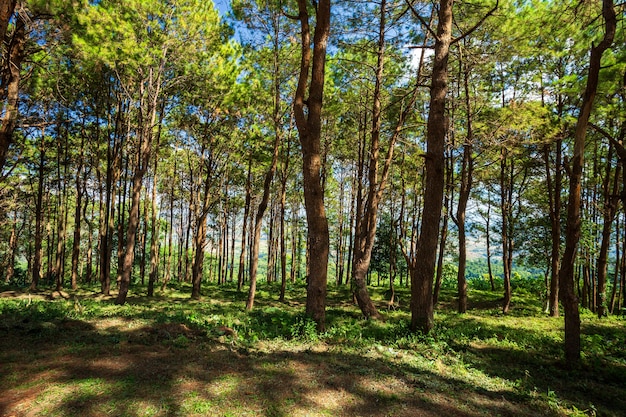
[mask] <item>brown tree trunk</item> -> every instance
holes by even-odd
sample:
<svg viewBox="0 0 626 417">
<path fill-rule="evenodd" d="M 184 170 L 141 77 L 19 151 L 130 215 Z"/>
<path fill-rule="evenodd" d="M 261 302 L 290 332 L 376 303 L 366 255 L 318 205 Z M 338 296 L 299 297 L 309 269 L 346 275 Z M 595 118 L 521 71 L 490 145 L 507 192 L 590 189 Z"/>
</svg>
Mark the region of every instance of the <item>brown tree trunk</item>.
<svg viewBox="0 0 626 417">
<path fill-rule="evenodd" d="M 313 50 L 311 54 L 311 31 L 307 4 L 307 0 L 297 0 L 301 27 L 301 59 L 300 72 L 294 100 L 294 113 L 303 155 L 303 177 L 305 208 L 308 227 L 309 272 L 308 277 L 306 308 L 306 315 L 316 321 L 319 332 L 325 330 L 325 312 L 327 285 L 327 274 L 329 250 L 329 229 L 324 204 L 324 196 L 321 179 L 321 117 L 326 55 L 326 51 L 330 30 L 331 0 L 320 0 L 317 5 L 316 22 L 313 39 Z M 308 84 L 308 99 L 305 98 Z M 309 84 L 309 72 L 311 72 L 311 79 Z"/>
<path fill-rule="evenodd" d="M 509 214 L 511 209 L 508 196 L 511 192 L 509 184 L 507 180 L 507 151 L 505 147 L 501 148 L 500 172 L 500 205 L 502 222 L 501 229 L 502 251 L 503 274 L 504 296 L 502 306 L 502 310 L 504 314 L 508 313 L 510 307 L 511 295 L 511 272 L 509 268 L 509 245 L 510 241 L 509 230 L 509 222 L 510 218 Z"/>
<path fill-rule="evenodd" d="M 603 194 L 604 204 L 601 241 L 598 257 L 596 270 L 597 274 L 596 311 L 599 319 L 606 315 L 607 307 L 606 293 L 607 289 L 608 257 L 612 226 L 617 212 L 617 200 L 614 196 L 618 194 L 620 171 L 621 166 L 618 165 L 613 176 L 613 183 L 611 187 L 611 179 L 613 152 L 613 147 L 609 147 L 603 184 Z"/>
<path fill-rule="evenodd" d="M 382 0 L 380 6 L 379 33 L 377 56 L 377 63 L 373 96 L 371 142 L 369 153 L 369 164 L 367 201 L 363 212 L 357 214 L 362 216 L 357 222 L 357 227 L 355 234 L 352 275 L 354 286 L 354 296 L 365 318 L 381 319 L 381 317 L 368 292 L 366 278 L 371 261 L 371 257 L 376 233 L 378 208 L 382 194 L 378 191 L 383 189 L 385 185 L 384 180 L 378 180 L 378 163 L 380 148 L 380 133 L 382 122 L 380 98 L 384 65 L 386 13 L 386 0 Z M 393 145 L 389 145 L 389 152 L 393 153 Z"/>
<path fill-rule="evenodd" d="M 552 183 L 549 164 L 549 147 L 547 144 L 544 150 L 544 158 L 546 166 L 546 175 L 550 210 L 551 232 L 551 237 L 552 241 L 551 248 L 551 272 L 548 304 L 550 317 L 559 317 L 559 304 L 558 281 L 560 266 L 561 226 L 561 200 L 562 178 L 562 141 L 560 138 L 556 143 L 555 177 L 553 185 Z"/>
<path fill-rule="evenodd" d="M 42 228 L 43 220 L 43 198 L 44 190 L 45 168 L 46 157 L 45 132 L 42 128 L 41 137 L 41 142 L 39 151 L 38 184 L 35 206 L 35 213 L 34 254 L 32 266 L 32 279 L 30 287 L 30 291 L 37 291 L 41 277 L 43 253 L 43 232 Z"/>
<path fill-rule="evenodd" d="M 617 219 L 616 224 L 615 256 L 615 271 L 613 277 L 611 296 L 609 304 L 609 313 L 614 315 L 617 297 L 619 293 L 618 290 L 620 271 L 622 263 L 623 255 L 621 252 L 620 239 L 620 227 L 619 214 Z"/>
<path fill-rule="evenodd" d="M 282 170 L 281 181 L 280 213 L 280 252 L 281 274 L 281 287 L 279 297 L 280 302 L 285 302 L 285 296 L 287 277 L 287 253 L 286 244 L 287 234 L 285 221 L 286 211 L 286 197 L 288 174 L 290 151 L 290 141 L 287 140 L 286 152 Z"/>
<path fill-rule="evenodd" d="M 133 268 L 136 236 L 140 220 L 140 202 L 143 178 L 147 170 L 152 157 L 154 135 L 153 128 L 155 124 L 157 113 L 157 101 L 159 97 L 161 72 L 154 74 L 151 69 L 147 82 L 149 91 L 144 91 L 144 85 L 140 89 L 140 96 L 142 100 L 140 107 L 146 106 L 145 119 L 140 120 L 139 124 L 137 158 L 132 184 L 131 208 L 129 212 L 125 246 L 121 268 L 119 292 L 115 303 L 121 305 L 125 304 L 127 294 L 129 289 Z M 144 100 L 144 93 L 148 100 Z M 160 71 L 164 70 L 162 65 Z"/>
<path fill-rule="evenodd" d="M 416 249 L 415 260 L 411 266 L 411 329 L 415 331 L 419 330 L 426 334 L 434 327 L 434 317 L 432 291 L 440 222 L 442 211 L 444 188 L 444 148 L 448 127 L 445 111 L 447 89 L 449 48 L 452 40 L 453 0 L 440 0 L 439 5 L 437 35 L 435 42 L 430 101 L 426 138 L 427 145 L 426 158 L 426 181 L 424 195 L 424 209 L 419 238 Z"/>
<path fill-rule="evenodd" d="M 164 291 L 171 279 L 171 273 L 173 253 L 173 241 L 174 207 L 174 187 L 175 181 L 170 181 L 170 201 L 169 212 L 168 233 L 167 256 L 165 264 L 165 272 L 163 281 L 161 285 L 161 291 Z M 174 165 L 174 173 L 178 172 L 177 171 L 177 161 L 175 158 Z M 180 245 L 180 239 L 179 241 L 179 247 Z"/>
<path fill-rule="evenodd" d="M 158 268 L 159 236 L 160 232 L 157 201 L 157 173 L 158 155 L 155 155 L 153 182 L 151 205 L 151 232 L 150 255 L 150 270 L 148 280 L 148 284 L 147 295 L 151 297 L 154 295 L 154 287 L 157 280 Z"/>
<path fill-rule="evenodd" d="M 260 248 L 261 233 L 263 216 L 269 201 L 271 183 L 273 179 L 277 164 L 279 147 L 281 139 L 279 134 L 276 132 L 273 155 L 271 165 L 265 176 L 263 195 L 255 217 L 254 231 L 251 252 L 250 277 L 250 284 L 246 306 L 246 310 L 250 310 L 253 308 L 256 291 L 258 260 Z M 270 238 L 268 245 L 273 244 Z M 268 269 L 268 274 L 270 273 Z"/>
<path fill-rule="evenodd" d="M 248 163 L 248 170 L 246 184 L 246 193 L 244 209 L 242 232 L 241 243 L 241 251 L 239 260 L 238 277 L 237 284 L 238 292 L 242 290 L 244 280 L 245 272 L 246 242 L 247 227 L 247 223 L 250 209 L 251 201 L 251 169 L 252 161 L 251 156 Z"/>
<path fill-rule="evenodd" d="M 17 2 L 16 0 L 9 0 L 0 2 L 0 39 L 4 40 L 5 38 L 8 26 L 10 20 L 13 15 Z"/>
<path fill-rule="evenodd" d="M 602 54 L 611 46 L 616 30 L 616 17 L 612 0 L 602 0 L 602 12 L 605 24 L 605 31 L 604 38 L 598 45 L 591 48 L 590 62 L 586 87 L 575 131 L 573 156 L 571 160 L 566 235 L 566 245 L 559 278 L 560 289 L 565 315 L 565 358 L 568 366 L 576 366 L 580 361 L 581 346 L 580 341 L 580 329 L 579 300 L 575 291 L 574 272 L 577 247 L 579 242 L 581 225 L 580 206 L 582 173 L 584 162 L 584 147 L 587 127 L 598 84 Z"/>
<path fill-rule="evenodd" d="M 201 284 L 203 272 L 204 258 L 205 254 L 206 236 L 207 231 L 206 224 L 206 213 L 202 213 L 196 220 L 195 232 L 193 237 L 194 257 L 192 267 L 192 288 L 191 299 L 199 299 L 201 294 Z"/>
<path fill-rule="evenodd" d="M 206 173 L 202 194 L 199 190 L 192 190 L 192 204 L 190 205 L 195 213 L 195 223 L 193 239 L 193 249 L 194 255 L 191 270 L 192 291 L 191 296 L 192 299 L 199 299 L 201 294 L 201 284 L 203 275 L 206 240 L 207 228 L 206 220 L 209 212 L 211 186 L 213 182 L 213 170 L 209 168 Z M 209 167 L 213 164 L 209 163 L 203 164 Z M 204 155 L 204 148 L 200 153 Z"/>
<path fill-rule="evenodd" d="M 140 221 L 140 201 L 143 177 L 145 173 L 150 156 L 150 152 L 149 143 L 152 139 L 142 139 L 141 150 L 133 178 L 131 196 L 131 206 L 128 216 L 128 220 L 125 243 L 125 248 L 122 257 L 121 270 L 118 274 L 120 278 L 119 291 L 115 304 L 121 305 L 125 304 L 127 295 L 129 290 L 133 267 L 136 237 Z"/>
<path fill-rule="evenodd" d="M 466 138 L 463 147 L 463 152 L 461 172 L 461 181 L 459 193 L 459 200 L 456 213 L 456 222 L 458 230 L 459 259 L 457 280 L 458 296 L 458 313 L 465 313 L 467 310 L 467 282 L 465 277 L 467 260 L 466 225 L 466 214 L 467 204 L 469 200 L 473 177 L 473 135 L 472 112 L 469 88 L 469 71 L 466 67 L 463 72 L 463 79 L 465 95 L 465 102 L 467 114 L 466 121 Z"/>
<path fill-rule="evenodd" d="M 7 284 L 11 281 L 14 275 L 15 271 L 15 261 L 18 239 L 20 233 L 26 222 L 22 222 L 19 231 L 17 226 L 19 220 L 18 211 L 18 207 L 16 206 L 14 211 L 8 248 L 8 253 L 6 254 L 4 283 Z"/>
<path fill-rule="evenodd" d="M 84 159 L 84 136 L 81 136 L 81 141 L 78 165 L 76 173 L 76 192 L 74 228 L 72 249 L 71 272 L 71 287 L 73 290 L 77 290 L 78 274 L 78 268 L 80 252 L 81 224 L 81 213 L 83 213 L 82 200 L 84 189 L 82 181 L 82 174 Z"/>
<path fill-rule="evenodd" d="M 2 91 L 2 96 L 6 96 L 6 102 L 3 103 L 4 111 L 0 125 L 0 174 L 5 164 L 9 147 L 13 141 L 13 134 L 16 124 L 18 114 L 19 86 L 21 78 L 21 65 L 25 55 L 25 46 L 27 37 L 26 28 L 26 23 L 19 14 L 15 20 L 15 26 L 12 37 L 8 41 L 6 53 L 7 59 L 5 65 L 1 70 L 2 87 L 7 90 Z M 16 3 L 16 1 L 4 1 L 0 7 L 0 42 L 4 42 L 7 29 L 8 22 L 13 14 Z"/>
<path fill-rule="evenodd" d="M 253 307 L 256 290 L 259 251 L 260 247 L 261 229 L 263 217 L 269 201 L 271 184 L 273 180 L 277 167 L 279 151 L 282 140 L 281 113 L 280 105 L 281 101 L 280 94 L 279 61 L 279 55 L 278 42 L 279 30 L 278 21 L 274 20 L 274 27 L 273 72 L 274 106 L 273 111 L 274 133 L 273 153 L 271 163 L 264 180 L 263 194 L 256 214 L 253 237 L 250 270 L 250 284 L 246 306 L 246 310 L 251 310 Z M 271 269 L 272 235 L 270 234 L 268 245 L 268 269 L 267 271 L 268 283 L 271 279 L 272 273 Z M 270 232 L 273 233 L 273 227 L 270 226 Z"/>
</svg>

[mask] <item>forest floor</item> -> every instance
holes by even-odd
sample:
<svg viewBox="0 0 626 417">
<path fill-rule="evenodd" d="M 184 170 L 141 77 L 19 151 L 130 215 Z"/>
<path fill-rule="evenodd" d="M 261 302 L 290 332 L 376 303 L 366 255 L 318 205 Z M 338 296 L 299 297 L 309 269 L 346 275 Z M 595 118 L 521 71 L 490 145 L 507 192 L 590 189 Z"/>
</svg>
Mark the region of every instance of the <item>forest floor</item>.
<svg viewBox="0 0 626 417">
<path fill-rule="evenodd" d="M 245 295 L 231 286 L 205 286 L 202 300 L 189 300 L 187 287 L 173 288 L 151 299 L 132 291 L 125 306 L 114 306 L 112 297 L 98 295 L 96 289 L 71 292 L 30 294 L 16 289 L 0 288 L 0 416 L 444 416 L 572 416 L 581 415 L 624 416 L 626 408 L 626 320 L 619 318 L 598 319 L 583 313 L 583 364 L 578 370 L 565 369 L 561 355 L 563 319 L 547 319 L 532 297 L 515 296 L 512 314 L 499 314 L 499 294 L 471 290 L 470 313 L 461 316 L 453 312 L 452 293 L 445 293 L 436 316 L 437 327 L 428 337 L 408 332 L 410 316 L 406 308 L 384 313 L 385 321 L 363 321 L 346 288 L 329 290 L 326 333 L 318 336 L 312 324 L 302 318 L 304 289 L 289 288 L 290 303 L 276 302 L 277 286 L 262 284 L 254 311 L 243 312 Z M 384 289 L 373 289 L 373 296 L 384 309 Z M 409 300 L 405 289 L 399 289 L 401 299 Z"/>
</svg>

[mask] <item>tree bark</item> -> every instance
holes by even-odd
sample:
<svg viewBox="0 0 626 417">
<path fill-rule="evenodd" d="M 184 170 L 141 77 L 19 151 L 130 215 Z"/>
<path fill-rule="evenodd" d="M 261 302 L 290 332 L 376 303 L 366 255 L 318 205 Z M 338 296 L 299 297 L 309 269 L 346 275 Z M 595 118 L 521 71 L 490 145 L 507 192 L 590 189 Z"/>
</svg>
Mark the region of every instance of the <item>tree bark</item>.
<svg viewBox="0 0 626 417">
<path fill-rule="evenodd" d="M 164 63 L 162 62 L 158 73 L 154 74 L 152 69 L 150 69 L 147 83 L 149 91 L 144 91 L 144 86 L 140 86 L 140 98 L 148 97 L 148 101 L 139 105 L 142 112 L 142 105 L 146 105 L 144 119 L 139 122 L 138 148 L 136 164 L 132 182 L 131 207 L 129 211 L 125 247 L 121 269 L 119 292 L 115 303 L 121 305 L 125 303 L 130 284 L 133 266 L 136 236 L 140 220 L 140 201 L 143 178 L 148 168 L 152 155 L 154 135 L 153 129 L 155 125 L 159 95 L 161 75 Z"/>
<path fill-rule="evenodd" d="M 251 202 L 251 174 L 252 158 L 250 157 L 248 164 L 248 170 L 246 184 L 246 195 L 245 200 L 243 220 L 241 242 L 241 251 L 239 261 L 237 289 L 241 291 L 243 286 L 245 271 L 246 244 L 247 224 Z"/>
<path fill-rule="evenodd" d="M 43 238 L 42 234 L 43 212 L 43 198 L 44 190 L 45 168 L 46 156 L 45 131 L 43 128 L 41 134 L 41 141 L 39 151 L 38 184 L 35 206 L 35 212 L 34 255 L 32 266 L 32 279 L 30 287 L 30 291 L 37 291 L 39 283 L 41 279 L 41 274 L 43 254 Z"/>
<path fill-rule="evenodd" d="M 559 317 L 559 294 L 558 290 L 559 286 L 558 281 L 560 266 L 561 228 L 561 207 L 562 171 L 562 141 L 560 138 L 556 143 L 555 175 L 554 184 L 552 182 L 549 165 L 549 147 L 547 144 L 544 150 L 544 158 L 546 166 L 546 174 L 550 211 L 551 233 L 551 271 L 548 306 L 549 306 L 549 315 L 552 317 Z"/>
<path fill-rule="evenodd" d="M 511 208 L 512 183 L 507 176 L 513 177 L 513 166 L 510 167 L 511 172 L 507 173 L 507 150 L 504 146 L 501 151 L 500 170 L 500 200 L 502 223 L 501 228 L 502 250 L 503 274 L 504 295 L 502 305 L 502 312 L 505 314 L 509 312 L 511 299 L 511 262 L 510 255 L 512 251 L 512 240 L 510 234 Z M 510 164 L 513 165 L 513 159 Z"/>
<path fill-rule="evenodd" d="M 330 30 L 331 0 L 320 0 L 317 5 L 316 22 L 313 38 L 313 50 L 311 54 L 311 31 L 306 0 L 297 0 L 301 27 L 301 66 L 294 101 L 294 113 L 303 155 L 303 177 L 305 208 L 308 228 L 308 250 L 310 256 L 306 306 L 306 315 L 315 321 L 319 331 L 325 330 L 325 312 L 327 285 L 327 274 L 329 250 L 329 229 L 324 204 L 324 194 L 321 179 L 321 118 L 324 83 L 326 51 Z M 307 79 L 311 69 L 311 81 Z M 308 84 L 308 100 L 305 96 Z"/>
<path fill-rule="evenodd" d="M 81 224 L 81 213 L 83 212 L 82 201 L 84 190 L 82 179 L 82 174 L 84 163 L 84 136 L 81 136 L 80 152 L 79 155 L 78 166 L 76 170 L 76 192 L 75 213 L 72 250 L 71 271 L 71 289 L 77 290 L 78 272 L 78 268 L 80 252 Z"/>
<path fill-rule="evenodd" d="M 605 317 L 607 310 L 607 302 L 606 298 L 608 266 L 608 255 L 612 228 L 617 210 L 617 200 L 614 196 L 618 194 L 620 171 L 621 166 L 618 165 L 612 178 L 613 182 L 611 186 L 611 180 L 613 148 L 611 146 L 607 157 L 606 168 L 603 184 L 603 194 L 604 204 L 601 240 L 596 269 L 597 274 L 596 311 L 599 318 Z"/>
<path fill-rule="evenodd" d="M 424 205 L 423 218 L 416 250 L 415 261 L 411 268 L 411 329 L 415 331 L 419 330 L 426 334 L 434 327 L 434 319 L 432 291 L 440 222 L 442 211 L 444 188 L 444 148 L 448 127 L 448 121 L 445 114 L 448 74 L 447 66 L 451 41 L 453 6 L 454 0 L 441 0 L 439 4 L 438 21 L 435 44 L 435 51 L 433 63 L 432 80 L 426 138 L 427 143 L 426 160 L 426 181 L 424 195 Z"/>
<path fill-rule="evenodd" d="M 461 181 L 459 193 L 459 200 L 456 213 L 456 222 L 458 229 L 459 262 L 457 278 L 458 298 L 458 313 L 465 313 L 467 310 L 467 282 L 465 277 L 467 261 L 466 222 L 466 214 L 467 204 L 469 200 L 473 177 L 473 166 L 474 162 L 472 154 L 473 150 L 473 123 L 469 87 L 469 71 L 466 67 L 463 72 L 463 81 L 465 94 L 466 116 L 466 137 L 463 147 L 463 151 L 461 173 Z"/>
<path fill-rule="evenodd" d="M 7 98 L 4 104 L 4 113 L 1 120 L 0 127 L 0 174 L 6 162 L 8 150 L 13 140 L 13 134 L 16 124 L 18 114 L 19 86 L 21 78 L 21 68 L 22 62 L 25 56 L 26 32 L 26 22 L 18 15 L 16 18 L 13 35 L 8 42 L 6 54 L 8 58 L 5 65 L 1 70 L 2 72 L 1 77 L 6 88 L 1 94 Z M 4 42 L 6 34 L 8 22 L 13 14 L 16 3 L 15 1 L 5 1 L 0 8 L 0 42 Z"/>
<path fill-rule="evenodd" d="M 588 72 L 587 82 L 575 131 L 573 156 L 571 160 L 566 235 L 566 244 L 559 278 L 560 290 L 564 308 L 565 318 L 565 343 L 564 347 L 566 363 L 570 366 L 576 366 L 580 361 L 581 346 L 580 341 L 580 328 L 579 301 L 575 289 L 574 274 L 576 253 L 580 235 L 581 223 L 580 206 L 582 173 L 584 162 L 584 147 L 587 127 L 597 89 L 602 55 L 610 46 L 613 42 L 616 30 L 616 17 L 612 0 L 602 0 L 602 13 L 605 25 L 605 33 L 603 39 L 598 45 L 591 48 L 590 61 Z"/>
</svg>

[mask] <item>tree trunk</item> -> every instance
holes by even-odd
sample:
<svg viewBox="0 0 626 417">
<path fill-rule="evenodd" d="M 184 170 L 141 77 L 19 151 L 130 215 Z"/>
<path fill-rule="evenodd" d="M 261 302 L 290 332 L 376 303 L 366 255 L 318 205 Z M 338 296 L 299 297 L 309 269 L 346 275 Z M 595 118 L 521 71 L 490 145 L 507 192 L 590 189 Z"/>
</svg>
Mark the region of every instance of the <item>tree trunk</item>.
<svg viewBox="0 0 626 417">
<path fill-rule="evenodd" d="M 199 190 L 195 196 L 196 191 L 192 190 L 192 203 L 195 213 L 195 223 L 193 241 L 193 247 L 194 255 L 191 274 L 192 288 L 191 299 L 199 299 L 201 294 L 201 284 L 203 275 L 207 228 L 206 220 L 209 212 L 211 185 L 212 185 L 213 175 L 212 169 L 209 168 L 206 173 L 202 195 Z M 210 167 L 210 162 L 203 165 Z M 200 151 L 203 155 L 205 150 Z"/>
<path fill-rule="evenodd" d="M 602 12 L 605 24 L 605 32 L 603 40 L 596 46 L 591 48 L 590 62 L 586 87 L 575 131 L 573 156 L 571 160 L 566 233 L 566 245 L 559 278 L 560 290 L 564 307 L 565 319 L 565 358 L 568 366 L 576 366 L 580 361 L 581 346 L 580 341 L 580 321 L 578 300 L 574 285 L 574 271 L 577 247 L 580 236 L 581 222 L 580 209 L 581 183 L 584 160 L 584 147 L 587 127 L 597 89 L 602 55 L 611 46 L 616 30 L 616 17 L 612 0 L 602 0 Z"/>
<path fill-rule="evenodd" d="M 285 302 L 285 295 L 287 278 L 286 274 L 287 264 L 287 259 L 286 244 L 287 234 L 285 221 L 286 211 L 286 197 L 288 174 L 290 151 L 290 141 L 287 139 L 286 155 L 283 164 L 281 179 L 280 215 L 280 246 L 281 280 L 281 287 L 279 297 L 280 302 Z"/>
<path fill-rule="evenodd" d="M 615 271 L 613 277 L 611 296 L 609 304 L 609 314 L 615 314 L 616 297 L 619 293 L 618 292 L 619 279 L 622 262 L 623 254 L 621 253 L 620 240 L 620 227 L 619 214 L 616 223 L 615 256 Z"/>
<path fill-rule="evenodd" d="M 510 223 L 510 212 L 512 208 L 509 203 L 512 191 L 512 187 L 508 180 L 507 175 L 513 176 L 513 172 L 507 173 L 507 149 L 502 146 L 500 160 L 500 205 L 502 222 L 501 229 L 502 251 L 503 275 L 504 295 L 502 305 L 502 311 L 505 315 L 509 311 L 511 299 L 511 272 L 509 267 L 511 264 L 509 259 L 510 249 L 509 251 L 510 238 L 509 233 Z"/>
<path fill-rule="evenodd" d="M 23 220 L 18 230 L 19 213 L 18 211 L 18 207 L 16 204 L 14 211 L 10 237 L 9 239 L 8 252 L 6 256 L 5 268 L 5 276 L 4 281 L 6 285 L 13 279 L 15 271 L 15 260 L 19 237 L 23 228 L 24 228 L 26 224 L 26 220 Z"/>
<path fill-rule="evenodd" d="M 598 257 L 596 270 L 597 274 L 597 281 L 596 304 L 598 317 L 601 318 L 606 315 L 607 307 L 606 299 L 608 266 L 608 255 L 611 236 L 611 231 L 617 210 L 617 200 L 614 196 L 618 194 L 619 181 L 620 175 L 620 165 L 618 165 L 613 176 L 613 183 L 611 187 L 611 179 L 613 152 L 613 147 L 609 147 L 609 152 L 607 157 L 606 168 L 603 184 L 603 194 L 604 204 L 601 241 Z"/>
<path fill-rule="evenodd" d="M 382 0 L 380 6 L 380 15 L 378 36 L 377 63 L 373 96 L 371 142 L 369 153 L 368 176 L 368 186 L 367 201 L 361 213 L 356 214 L 363 217 L 358 219 L 355 234 L 352 275 L 354 286 L 354 295 L 363 315 L 367 319 L 380 319 L 381 316 L 369 295 L 365 279 L 369 269 L 376 234 L 378 207 L 382 196 L 381 192 L 385 185 L 384 180 L 380 181 L 378 177 L 378 163 L 380 148 L 380 132 L 382 124 L 381 105 L 381 89 L 383 77 L 385 48 L 386 0 Z M 388 150 L 393 156 L 393 144 Z"/>
<path fill-rule="evenodd" d="M 195 252 L 192 268 L 192 288 L 191 299 L 199 299 L 201 294 L 201 282 L 202 280 L 206 240 L 206 213 L 202 213 L 196 220 L 196 225 L 193 240 L 194 254 Z"/>
<path fill-rule="evenodd" d="M 245 272 L 246 242 L 247 227 L 247 223 L 250 209 L 251 201 L 251 169 L 252 161 L 251 156 L 248 162 L 248 170 L 246 184 L 246 193 L 243 219 L 241 243 L 241 251 L 239 260 L 238 279 L 237 286 L 238 292 L 242 290 L 244 280 Z"/>
<path fill-rule="evenodd" d="M 122 258 L 121 266 L 121 270 L 118 274 L 120 278 L 119 292 L 115 302 L 115 304 L 121 305 L 125 304 L 130 284 L 133 268 L 136 237 L 140 221 L 140 203 L 142 184 L 143 178 L 149 158 L 149 148 L 148 139 L 144 139 L 141 146 L 143 155 L 139 156 L 133 177 L 132 186 L 131 205 L 128 217 L 128 223 L 126 232 L 125 247 Z"/>
<path fill-rule="evenodd" d="M 253 238 L 251 250 L 250 279 L 250 285 L 245 309 L 250 311 L 253 307 L 256 290 L 258 264 L 263 216 L 269 202 L 271 182 L 272 182 L 277 165 L 279 147 L 281 139 L 280 134 L 276 131 L 273 154 L 271 165 L 265 176 L 263 194 L 262 198 L 256 213 Z M 269 246 L 272 243 L 270 238 Z"/>
<path fill-rule="evenodd" d="M 424 195 L 424 209 L 419 238 L 416 249 L 415 260 L 411 266 L 411 329 L 415 331 L 419 330 L 426 334 L 434 327 L 434 319 L 432 291 L 444 190 L 444 148 L 448 127 L 448 123 L 445 112 L 447 90 L 449 49 L 452 38 L 451 34 L 452 28 L 453 0 L 440 0 L 439 5 L 437 36 L 435 42 L 430 99 L 426 138 L 427 145 L 426 158 L 426 181 Z"/>
<path fill-rule="evenodd" d="M 150 297 L 154 295 L 154 287 L 157 280 L 158 269 L 159 237 L 160 232 L 157 199 L 157 173 L 158 155 L 155 155 L 153 182 L 151 205 L 151 232 L 150 255 L 150 269 L 148 283 L 147 295 Z"/>
<path fill-rule="evenodd" d="M 17 1 L 15 0 L 7 0 L 9 1 L 4 1 L 0 3 L 0 39 L 5 39 L 6 34 L 8 26 L 15 9 Z"/>
<path fill-rule="evenodd" d="M 307 0 L 297 0 L 301 27 L 301 61 L 299 78 L 294 100 L 294 113 L 303 155 L 303 177 L 305 208 L 308 227 L 309 272 L 307 290 L 306 315 L 315 321 L 319 331 L 325 330 L 325 313 L 329 248 L 329 229 L 324 204 L 324 195 L 321 180 L 321 119 L 326 53 L 326 49 L 330 32 L 331 0 L 320 0 L 317 5 L 316 22 L 313 40 L 313 51 L 311 55 L 311 38 Z M 308 76 L 311 68 L 311 79 L 309 85 Z M 308 101 L 305 97 L 308 84 Z"/>
<path fill-rule="evenodd" d="M 82 178 L 82 173 L 84 162 L 84 136 L 81 136 L 81 141 L 78 165 L 76 172 L 76 192 L 75 213 L 72 251 L 71 270 L 71 289 L 77 290 L 78 272 L 78 268 L 80 252 L 81 224 L 81 213 L 83 213 L 82 200 L 84 189 Z"/>
<path fill-rule="evenodd" d="M 551 272 L 549 292 L 549 316 L 554 317 L 559 317 L 559 295 L 558 290 L 559 286 L 558 281 L 560 266 L 561 226 L 561 200 L 562 178 L 562 141 L 560 138 L 556 143 L 555 177 L 554 184 L 552 184 L 549 165 L 549 147 L 547 144 L 544 150 L 544 158 L 546 166 L 546 175 L 550 210 L 551 232 L 551 238 L 552 242 L 551 249 Z"/>
<path fill-rule="evenodd" d="M 7 158 L 8 149 L 13 141 L 13 134 L 18 116 L 19 86 L 21 78 L 21 65 L 25 55 L 25 46 L 27 37 L 26 28 L 26 23 L 19 14 L 15 19 L 15 26 L 12 37 L 8 42 L 6 54 L 7 60 L 5 66 L 1 69 L 2 87 L 3 87 L 2 96 L 6 97 L 4 105 L 4 113 L 0 125 L 0 173 L 2 172 Z M 5 1 L 0 8 L 0 34 L 2 34 L 0 41 L 4 42 L 7 29 L 8 22 L 12 17 L 16 1 Z"/>
<path fill-rule="evenodd" d="M 473 177 L 473 159 L 472 155 L 473 135 L 472 112 L 469 87 L 469 70 L 465 68 L 463 74 L 463 79 L 465 95 L 465 102 L 467 114 L 466 121 L 466 138 L 463 147 L 463 152 L 461 172 L 461 181 L 459 193 L 459 200 L 456 213 L 456 222 L 458 229 L 459 261 L 457 278 L 458 300 L 458 313 L 465 313 L 467 310 L 467 282 L 465 277 L 467 260 L 466 225 L 466 214 L 467 204 L 469 200 Z"/>
<path fill-rule="evenodd" d="M 42 228 L 43 218 L 43 198 L 44 190 L 45 168 L 46 156 L 45 133 L 44 129 L 42 129 L 41 136 L 41 142 L 39 151 L 38 184 L 35 206 L 35 212 L 34 255 L 32 267 L 32 279 L 30 287 L 30 291 L 37 291 L 41 276 L 43 253 L 43 232 Z"/>
<path fill-rule="evenodd" d="M 155 125 L 160 87 L 161 72 L 154 74 L 151 68 L 146 82 L 148 91 L 144 91 L 144 84 L 140 88 L 140 96 L 143 100 L 139 107 L 146 106 L 145 119 L 140 118 L 139 123 L 137 158 L 132 184 L 131 206 L 128 218 L 125 247 L 123 258 L 118 297 L 114 303 L 121 305 L 125 303 L 130 284 L 133 268 L 136 235 L 140 220 L 140 202 L 143 178 L 148 168 L 152 155 L 154 135 L 153 129 Z M 163 71 L 163 62 L 159 70 Z M 143 101 L 146 96 L 149 101 Z"/>
</svg>

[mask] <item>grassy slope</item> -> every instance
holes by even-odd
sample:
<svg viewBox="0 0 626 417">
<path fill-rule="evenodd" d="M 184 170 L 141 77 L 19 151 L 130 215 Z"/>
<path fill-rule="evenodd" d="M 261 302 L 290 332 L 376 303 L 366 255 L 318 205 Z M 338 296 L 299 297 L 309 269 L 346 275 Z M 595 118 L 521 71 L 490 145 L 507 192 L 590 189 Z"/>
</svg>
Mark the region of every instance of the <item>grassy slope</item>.
<svg viewBox="0 0 626 417">
<path fill-rule="evenodd" d="M 405 308 L 385 314 L 386 322 L 363 322 L 346 289 L 329 291 L 327 334 L 316 336 L 311 325 L 301 318 L 304 289 L 290 288 L 291 302 L 282 305 L 274 301 L 277 288 L 261 285 L 256 309 L 250 314 L 243 311 L 245 296 L 231 287 L 206 286 L 204 300 L 189 301 L 187 288 L 173 289 L 152 299 L 133 293 L 125 306 L 113 306 L 113 300 L 85 290 L 48 300 L 15 292 L 4 292 L 0 302 L 0 416 L 154 416 L 220 415 L 225 416 L 461 416 L 622 415 L 626 409 L 626 331 L 623 318 L 598 319 L 583 313 L 584 367 L 567 371 L 562 365 L 562 319 L 546 319 L 530 298 L 515 297 L 512 315 L 499 315 L 499 295 L 472 290 L 469 315 L 454 314 L 451 294 L 445 293 L 436 317 L 437 327 L 431 336 L 412 335 L 406 327 L 410 317 Z M 374 297 L 384 306 L 382 291 L 374 290 Z M 236 330 L 236 335 L 224 334 L 223 325 Z M 402 292 L 400 300 L 408 300 L 408 293 Z"/>
</svg>

